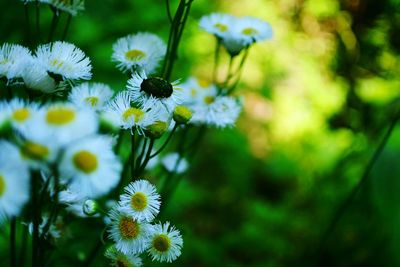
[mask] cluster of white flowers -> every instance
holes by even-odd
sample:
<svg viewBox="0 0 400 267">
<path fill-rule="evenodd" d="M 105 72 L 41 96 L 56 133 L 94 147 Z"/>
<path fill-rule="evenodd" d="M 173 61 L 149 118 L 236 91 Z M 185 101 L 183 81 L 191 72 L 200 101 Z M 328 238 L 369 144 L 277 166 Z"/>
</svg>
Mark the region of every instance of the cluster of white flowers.
<svg viewBox="0 0 400 267">
<path fill-rule="evenodd" d="M 153 260 L 171 262 L 175 260 L 181 253 L 183 242 L 180 232 L 168 222 L 151 224 L 158 213 L 161 203 L 160 196 L 157 192 L 155 187 L 146 180 L 138 180 L 125 187 L 125 193 L 120 196 L 120 200 L 116 206 L 110 211 L 109 215 L 111 220 L 109 226 L 109 232 L 110 238 L 116 243 L 107 250 L 105 255 L 112 260 L 113 266 L 141 266 L 141 261 L 139 254 L 147 251 Z"/>
<path fill-rule="evenodd" d="M 190 77 L 182 86 L 184 93 L 184 100 L 183 104 L 190 108 L 193 112 L 193 116 L 189 123 L 196 124 L 202 124 L 219 127 L 221 128 L 234 125 L 242 109 L 242 105 L 239 100 L 233 97 L 219 95 L 216 85 L 207 83 L 203 80 L 198 79 L 194 77 Z"/>
<path fill-rule="evenodd" d="M 38 46 L 33 54 L 29 49 L 17 44 L 3 44 L 0 48 L 0 78 L 7 79 L 7 84 L 20 83 L 22 82 L 27 88 L 48 93 L 67 88 L 69 85 L 81 80 L 89 80 L 92 75 L 91 71 L 92 67 L 89 58 L 85 55 L 83 51 L 72 44 L 58 41 L 58 42 L 51 43 Z"/>
<path fill-rule="evenodd" d="M 235 55 L 239 54 L 241 50 L 251 45 L 256 42 L 266 39 L 272 38 L 272 28 L 268 23 L 253 17 L 245 17 L 239 18 L 229 14 L 213 13 L 206 16 L 203 16 L 200 21 L 200 27 L 212 34 L 222 41 L 223 44 L 231 55 Z"/>
</svg>

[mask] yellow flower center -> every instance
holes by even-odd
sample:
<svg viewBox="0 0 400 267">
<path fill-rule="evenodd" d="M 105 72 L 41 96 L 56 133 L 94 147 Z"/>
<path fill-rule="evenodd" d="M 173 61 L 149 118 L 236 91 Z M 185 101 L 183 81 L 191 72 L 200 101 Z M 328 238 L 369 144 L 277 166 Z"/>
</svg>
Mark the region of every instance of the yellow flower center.
<svg viewBox="0 0 400 267">
<path fill-rule="evenodd" d="M 74 120 L 76 115 L 74 110 L 71 109 L 66 107 L 56 107 L 52 108 L 47 111 L 46 120 L 49 124 L 58 125 L 64 125 L 69 123 L 73 121 Z"/>
<path fill-rule="evenodd" d="M 56 59 L 54 59 L 50 61 L 50 65 L 54 67 L 59 68 L 63 66 L 64 62 L 60 60 Z"/>
<path fill-rule="evenodd" d="M 131 266 L 126 260 L 121 258 L 117 258 L 115 262 L 115 265 L 118 267 L 129 267 Z"/>
<path fill-rule="evenodd" d="M 94 107 L 97 106 L 98 102 L 99 102 L 99 98 L 94 96 L 90 96 L 92 97 L 87 97 L 85 98 L 85 102 L 89 104 Z"/>
<path fill-rule="evenodd" d="M 210 86 L 210 84 L 207 80 L 203 79 L 198 79 L 198 85 L 203 88 L 206 88 Z"/>
<path fill-rule="evenodd" d="M 152 245 L 158 252 L 165 252 L 169 250 L 171 246 L 171 242 L 170 238 L 166 235 L 165 234 L 162 234 L 158 235 L 153 238 Z"/>
<path fill-rule="evenodd" d="M 121 235 L 123 239 L 133 239 L 137 238 L 140 232 L 140 229 L 139 224 L 132 218 L 124 217 L 120 220 L 119 224 L 119 228 Z"/>
<path fill-rule="evenodd" d="M 133 49 L 134 50 L 129 50 L 125 55 L 126 59 L 131 60 L 135 60 L 139 59 L 143 57 L 145 57 L 146 54 L 142 51 L 141 50 Z"/>
<path fill-rule="evenodd" d="M 191 90 L 191 96 L 193 96 L 193 97 L 197 95 L 197 90 L 193 88 Z"/>
<path fill-rule="evenodd" d="M 0 176 L 0 197 L 3 195 L 6 189 L 6 185 L 4 177 L 1 175 Z"/>
<path fill-rule="evenodd" d="M 22 156 L 30 159 L 39 160 L 43 160 L 47 158 L 49 154 L 50 151 L 49 150 L 46 146 L 36 143 L 28 141 L 22 145 L 20 152 L 21 151 Z"/>
<path fill-rule="evenodd" d="M 242 31 L 242 34 L 247 35 L 253 35 L 258 33 L 259 32 L 255 29 L 250 27 L 246 28 L 245 27 Z"/>
<path fill-rule="evenodd" d="M 131 117 L 135 117 L 134 118 L 135 123 L 137 123 L 141 120 L 145 113 L 141 110 L 136 108 L 129 107 L 122 115 L 123 119 L 126 123 Z"/>
<path fill-rule="evenodd" d="M 228 26 L 224 24 L 220 23 L 216 23 L 215 25 L 214 23 L 214 27 L 218 29 L 219 31 L 224 32 L 228 30 Z"/>
<path fill-rule="evenodd" d="M 133 195 L 132 194 L 131 201 L 131 206 L 134 210 L 139 211 L 143 211 L 147 206 L 148 202 L 147 197 L 144 193 L 140 192 L 138 192 Z"/>
<path fill-rule="evenodd" d="M 12 115 L 13 119 L 19 122 L 23 122 L 27 120 L 29 118 L 30 114 L 29 109 L 25 108 L 20 108 L 15 110 Z"/>
<path fill-rule="evenodd" d="M 88 174 L 96 170 L 98 166 L 98 161 L 96 155 L 86 150 L 82 150 L 74 154 L 73 158 L 73 162 L 76 168 L 77 168 L 81 171 Z"/>
<path fill-rule="evenodd" d="M 214 102 L 215 100 L 216 99 L 212 96 L 206 96 L 204 97 L 204 101 L 206 104 L 210 104 Z"/>
</svg>

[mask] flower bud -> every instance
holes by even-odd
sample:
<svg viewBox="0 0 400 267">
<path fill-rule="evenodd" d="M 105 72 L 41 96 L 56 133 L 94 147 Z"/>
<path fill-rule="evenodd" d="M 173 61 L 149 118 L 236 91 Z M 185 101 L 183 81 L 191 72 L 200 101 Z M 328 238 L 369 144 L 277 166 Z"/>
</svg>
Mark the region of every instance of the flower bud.
<svg viewBox="0 0 400 267">
<path fill-rule="evenodd" d="M 89 215 L 87 216 L 92 216 L 96 214 L 97 212 L 97 204 L 94 200 L 90 199 L 88 199 L 84 201 L 83 206 L 83 210 L 84 214 Z"/>
<path fill-rule="evenodd" d="M 156 139 L 160 138 L 163 134 L 167 131 L 168 127 L 167 123 L 163 121 L 157 121 L 152 124 L 146 127 L 145 131 L 145 135 L 151 138 Z"/>
<path fill-rule="evenodd" d="M 174 121 L 178 124 L 184 124 L 188 123 L 192 116 L 193 115 L 191 110 L 187 107 L 182 105 L 178 105 L 175 109 L 173 113 L 173 117 Z"/>
</svg>

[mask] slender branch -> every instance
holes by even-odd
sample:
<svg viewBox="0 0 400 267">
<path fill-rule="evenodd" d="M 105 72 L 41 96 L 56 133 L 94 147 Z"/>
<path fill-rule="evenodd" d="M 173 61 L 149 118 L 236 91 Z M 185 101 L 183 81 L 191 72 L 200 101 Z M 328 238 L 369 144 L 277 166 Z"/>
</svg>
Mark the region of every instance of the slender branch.
<svg viewBox="0 0 400 267">
<path fill-rule="evenodd" d="M 21 247 L 19 254 L 19 267 L 24 267 L 25 265 L 26 259 L 25 254 L 27 245 L 28 237 L 27 239 L 28 231 L 28 226 L 26 226 L 24 225 L 22 234 L 21 243 L 22 244 Z"/>
<path fill-rule="evenodd" d="M 149 144 L 145 158 L 141 166 L 138 168 L 137 173 L 139 176 L 142 173 L 150 159 L 150 155 L 154 145 L 155 139 L 151 138 L 150 140 L 150 144 Z"/>
<path fill-rule="evenodd" d="M 29 48 L 31 45 L 31 39 L 30 26 L 29 11 L 28 4 L 26 3 L 24 3 L 25 18 L 26 22 L 26 32 L 27 44 L 29 44 Z"/>
<path fill-rule="evenodd" d="M 171 139 L 178 126 L 178 124 L 176 123 L 173 128 L 172 130 L 163 144 L 157 151 L 150 156 L 150 159 L 154 157 L 160 153 L 167 145 Z"/>
<path fill-rule="evenodd" d="M 16 219 L 17 218 L 13 217 L 10 222 L 10 266 L 12 267 L 16 267 Z"/>
<path fill-rule="evenodd" d="M 131 161 L 131 178 L 133 181 L 136 177 L 135 170 L 135 159 L 136 161 L 135 155 L 136 149 L 135 145 L 135 141 L 136 129 L 134 128 L 132 128 L 131 143 L 131 155 L 132 155 L 130 159 Z"/>
<path fill-rule="evenodd" d="M 70 14 L 68 14 L 68 16 L 65 28 L 64 29 L 62 36 L 61 41 L 64 41 L 66 38 L 71 22 L 72 18 L 72 15 Z"/>
<path fill-rule="evenodd" d="M 36 1 L 36 30 L 37 42 L 40 43 L 40 2 L 37 0 Z"/>
<path fill-rule="evenodd" d="M 40 209 L 37 196 L 39 177 L 37 174 L 37 172 L 33 172 L 32 179 L 31 177 L 32 183 L 31 189 L 32 209 L 32 216 L 33 230 L 32 237 L 33 235 L 32 242 L 32 267 L 38 267 L 39 242 L 39 223 Z"/>
<path fill-rule="evenodd" d="M 322 256 L 322 251 L 326 242 L 345 212 L 349 205 L 352 201 L 361 188 L 366 182 L 375 164 L 380 156 L 388 141 L 400 117 L 400 108 L 395 115 L 382 139 L 371 158 L 365 168 L 360 180 L 347 197 L 342 203 L 339 207 L 334 214 L 333 218 L 330 223 L 320 240 L 317 251 L 317 255 L 318 259 Z"/>
<path fill-rule="evenodd" d="M 171 24 L 173 23 L 171 22 L 173 22 L 171 13 L 169 0 L 166 0 L 166 7 L 168 19 Z"/>
<path fill-rule="evenodd" d="M 53 38 L 55 30 L 56 30 L 58 22 L 59 22 L 59 16 L 56 9 L 55 8 L 51 8 L 53 15 L 50 30 L 48 40 L 48 42 L 51 42 Z"/>
<path fill-rule="evenodd" d="M 147 144 L 148 138 L 145 137 L 143 143 L 142 147 L 141 152 L 136 161 L 136 165 L 138 166 L 141 165 L 143 157 L 145 153 Z"/>
<path fill-rule="evenodd" d="M 215 50 L 214 57 L 214 61 L 212 77 L 212 83 L 216 84 L 217 82 L 217 76 L 219 61 L 220 52 L 221 42 L 221 38 L 217 38 L 216 41 L 217 39 Z"/>
</svg>

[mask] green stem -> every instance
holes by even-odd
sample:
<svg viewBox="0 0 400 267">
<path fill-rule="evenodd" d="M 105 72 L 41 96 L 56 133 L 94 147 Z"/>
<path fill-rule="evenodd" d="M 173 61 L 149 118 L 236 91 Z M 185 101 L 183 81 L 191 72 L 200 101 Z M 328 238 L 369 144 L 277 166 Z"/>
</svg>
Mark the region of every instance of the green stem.
<svg viewBox="0 0 400 267">
<path fill-rule="evenodd" d="M 139 166 L 142 164 L 142 160 L 146 150 L 148 138 L 145 137 L 143 143 L 142 147 L 141 152 L 136 161 L 136 165 Z"/>
<path fill-rule="evenodd" d="M 150 156 L 150 159 L 154 157 L 160 153 L 162 152 L 162 151 L 167 145 L 171 139 L 178 126 L 178 124 L 175 124 L 172 130 L 163 144 L 157 151 Z"/>
<path fill-rule="evenodd" d="M 38 201 L 38 195 L 37 197 L 38 189 L 38 185 L 40 177 L 37 172 L 33 172 L 31 179 L 32 183 L 31 188 L 32 210 L 32 222 L 33 226 L 32 241 L 32 267 L 38 267 L 39 243 L 39 227 L 40 207 Z"/>
<path fill-rule="evenodd" d="M 172 17 L 171 13 L 169 0 L 166 0 L 166 7 L 168 19 L 171 24 L 172 24 L 173 20 L 172 22 Z"/>
<path fill-rule="evenodd" d="M 336 211 L 327 229 L 322 236 L 319 243 L 317 251 L 317 258 L 319 259 L 323 256 L 322 253 L 324 246 L 330 235 L 334 230 L 337 224 L 345 212 L 349 205 L 357 194 L 361 188 L 366 182 L 375 164 L 380 156 L 388 141 L 400 117 L 400 108 L 395 115 L 382 139 L 368 163 L 365 168 L 360 180 L 347 197 L 342 203 Z"/>
<path fill-rule="evenodd" d="M 12 267 L 16 267 L 16 218 L 14 217 L 12 217 L 10 223 L 10 266 Z"/>
<path fill-rule="evenodd" d="M 58 22 L 59 22 L 59 17 L 57 13 L 57 10 L 55 8 L 51 8 L 51 9 L 53 13 L 53 14 L 50 30 L 48 40 L 48 42 L 51 42 L 53 38 L 55 30 L 56 30 Z"/>
<path fill-rule="evenodd" d="M 139 177 L 141 174 L 144 170 L 146 166 L 150 159 L 150 155 L 154 145 L 155 139 L 151 138 L 150 140 L 150 144 L 149 144 L 145 158 L 142 164 L 142 165 L 138 168 L 137 173 Z"/>
<path fill-rule="evenodd" d="M 237 70 L 234 72 L 233 76 L 236 76 L 236 80 L 235 81 L 232 85 L 227 91 L 225 94 L 228 95 L 230 95 L 235 89 L 240 80 L 242 73 L 244 65 L 245 62 L 248 56 L 249 50 L 250 49 L 246 48 L 243 55 L 240 63 Z"/>
<path fill-rule="evenodd" d="M 28 4 L 26 3 L 24 3 L 24 9 L 26 24 L 26 43 L 27 43 L 30 48 L 32 46 L 31 41 L 30 24 L 29 13 Z"/>
<path fill-rule="evenodd" d="M 135 154 L 136 150 L 135 143 L 135 135 L 136 129 L 134 128 L 132 128 L 131 143 L 131 155 L 132 155 L 130 159 L 131 159 L 131 180 L 135 180 L 136 179 L 135 166 L 135 159 L 136 161 Z"/>
<path fill-rule="evenodd" d="M 61 41 L 64 41 L 66 38 L 71 22 L 72 18 L 72 15 L 70 14 L 68 14 L 68 16 L 65 28 L 64 29 L 62 36 Z"/>
<path fill-rule="evenodd" d="M 214 58 L 213 72 L 212 77 L 212 83 L 215 84 L 217 83 L 217 76 L 219 61 L 220 51 L 221 43 L 221 39 L 219 38 L 215 39 L 217 40 L 215 49 Z"/>
<path fill-rule="evenodd" d="M 37 0 L 36 3 L 36 29 L 37 43 L 40 43 L 41 42 L 40 33 L 40 2 Z"/>
<path fill-rule="evenodd" d="M 27 239 L 28 233 L 28 226 L 24 226 L 23 229 L 21 241 L 21 247 L 19 255 L 19 267 L 23 267 L 25 266 L 26 258 L 26 250 L 28 238 Z"/>
</svg>

